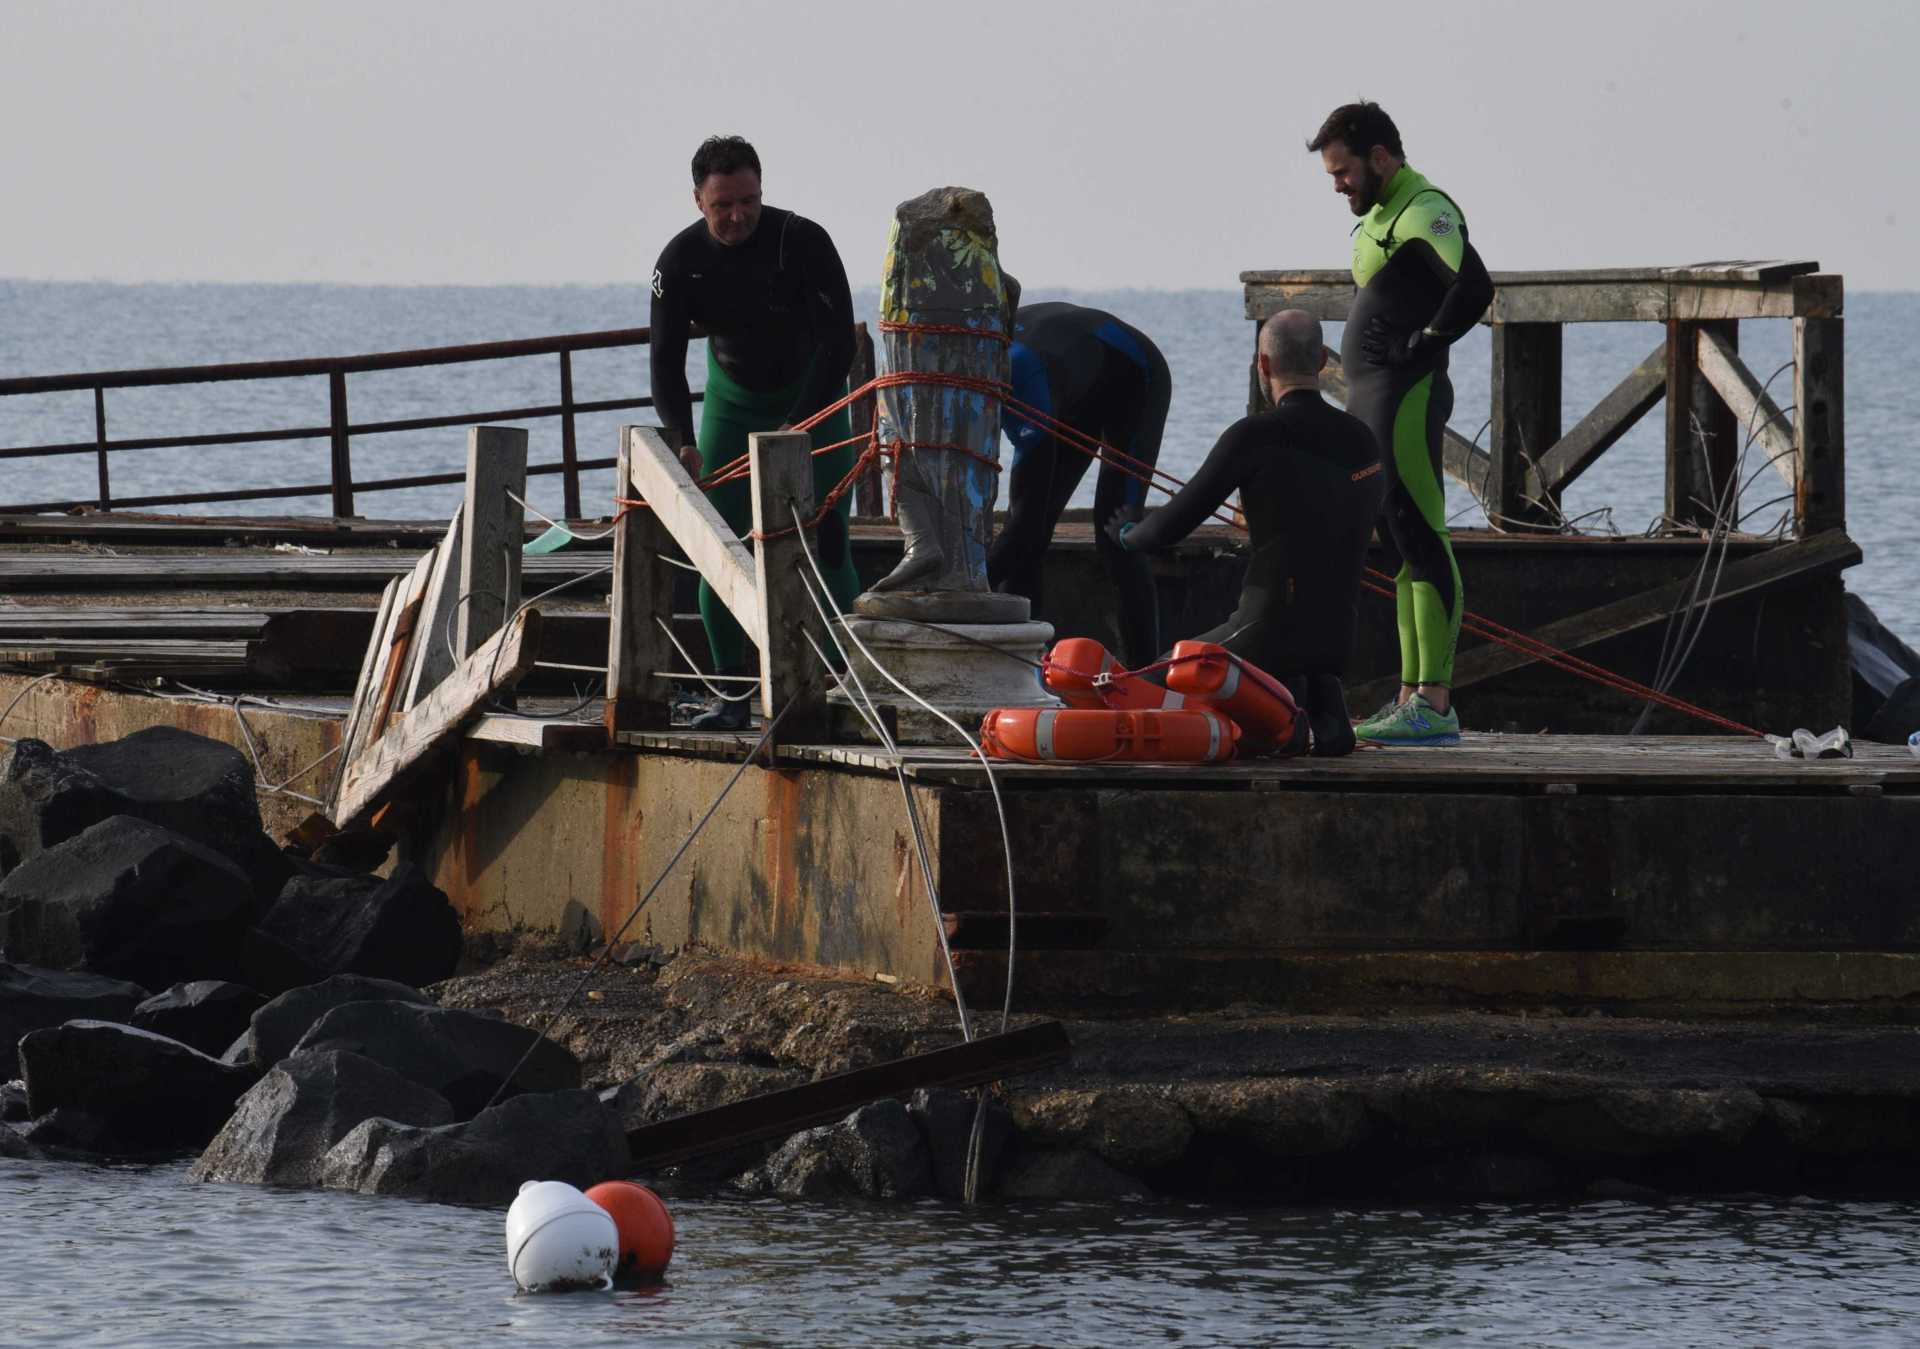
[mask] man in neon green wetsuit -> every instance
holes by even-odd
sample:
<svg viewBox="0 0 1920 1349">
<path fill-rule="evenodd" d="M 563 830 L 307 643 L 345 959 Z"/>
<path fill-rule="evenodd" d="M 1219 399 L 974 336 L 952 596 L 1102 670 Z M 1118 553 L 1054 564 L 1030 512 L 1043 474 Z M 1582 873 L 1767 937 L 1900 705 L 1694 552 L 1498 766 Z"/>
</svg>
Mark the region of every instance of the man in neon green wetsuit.
<svg viewBox="0 0 1920 1349">
<path fill-rule="evenodd" d="M 753 146 L 737 136 L 708 138 L 691 161 L 695 203 L 702 216 L 667 243 L 652 277 L 650 360 L 652 395 L 666 434 L 696 476 L 707 476 L 747 452 L 749 434 L 786 428 L 841 399 L 854 352 L 852 305 L 845 269 L 825 229 L 800 215 L 761 203 L 761 165 Z M 849 608 L 860 589 L 849 547 L 850 493 L 820 519 L 812 540 L 829 589 L 841 609 Z M 813 462 L 815 500 L 823 501 L 856 461 L 849 415 L 843 408 L 811 430 L 816 452 Z M 702 579 L 699 603 L 717 673 L 733 677 L 746 673 L 746 638 L 740 625 Z M 711 488 L 708 496 L 721 517 L 742 536 L 751 528 L 750 483 L 741 477 Z M 708 336 L 706 377 L 697 446 L 685 362 L 692 323 L 702 324 Z M 748 722 L 745 701 L 722 701 L 693 720 L 695 729 L 738 729 Z"/>
<path fill-rule="evenodd" d="M 1389 555 L 1396 564 L 1395 587 L 1401 658 L 1399 697 L 1355 728 L 1360 738 L 1384 745 L 1451 745 L 1459 741 L 1459 720 L 1451 704 L 1452 664 L 1464 607 L 1461 580 L 1448 537 L 1441 473 L 1442 434 L 1454 402 L 1448 374 L 1448 347 L 1481 319 L 1494 292 L 1457 204 L 1406 163 L 1399 132 L 1379 105 L 1364 102 L 1337 107 L 1308 144 L 1360 220 L 1353 233 L 1352 267 L 1357 293 L 1344 330 L 1342 357 L 1349 388 L 1348 410 L 1374 431 L 1389 481 L 1384 512 Z"/>
</svg>

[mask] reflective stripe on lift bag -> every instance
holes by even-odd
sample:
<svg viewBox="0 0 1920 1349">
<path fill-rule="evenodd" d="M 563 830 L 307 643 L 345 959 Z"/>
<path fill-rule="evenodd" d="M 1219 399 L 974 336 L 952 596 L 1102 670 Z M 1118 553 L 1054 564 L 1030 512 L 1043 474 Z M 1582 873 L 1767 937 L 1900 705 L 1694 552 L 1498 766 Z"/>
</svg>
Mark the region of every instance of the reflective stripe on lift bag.
<svg viewBox="0 0 1920 1349">
<path fill-rule="evenodd" d="M 1042 762 L 1219 762 L 1232 759 L 1240 728 L 1226 715 L 1209 708 L 1165 710 L 1061 709 L 1016 708 L 991 710 L 982 721 L 981 739 L 984 752 L 991 757 Z"/>
<path fill-rule="evenodd" d="M 1099 641 L 1089 638 L 1069 638 L 1058 641 L 1048 654 L 1043 676 L 1047 689 L 1075 709 L 1181 709 L 1187 702 L 1186 696 L 1127 673 Z"/>
<path fill-rule="evenodd" d="M 1298 710 L 1290 693 L 1277 679 L 1219 645 L 1188 640 L 1175 644 L 1167 674 L 1169 686 L 1225 711 L 1241 727 L 1248 749 L 1285 745 L 1292 737 Z"/>
</svg>

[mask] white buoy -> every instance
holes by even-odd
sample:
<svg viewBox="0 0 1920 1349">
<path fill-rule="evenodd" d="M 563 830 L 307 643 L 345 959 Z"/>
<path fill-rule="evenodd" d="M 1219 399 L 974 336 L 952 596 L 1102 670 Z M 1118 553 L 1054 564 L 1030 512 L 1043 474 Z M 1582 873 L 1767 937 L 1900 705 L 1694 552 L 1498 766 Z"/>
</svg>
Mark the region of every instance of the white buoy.
<svg viewBox="0 0 1920 1349">
<path fill-rule="evenodd" d="M 570 1184 L 554 1181 L 530 1181 L 523 1184 L 505 1219 L 506 1253 L 510 1271 L 518 1287 L 529 1292 L 550 1292 L 609 1287 L 620 1249 L 617 1228 L 609 1213 Z"/>
</svg>

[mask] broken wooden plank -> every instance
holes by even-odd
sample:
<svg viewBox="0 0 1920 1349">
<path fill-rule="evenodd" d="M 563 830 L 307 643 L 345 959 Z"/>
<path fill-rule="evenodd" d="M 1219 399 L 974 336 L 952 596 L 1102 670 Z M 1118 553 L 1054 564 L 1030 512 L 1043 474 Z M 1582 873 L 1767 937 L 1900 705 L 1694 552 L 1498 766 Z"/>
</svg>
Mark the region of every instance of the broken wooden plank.
<svg viewBox="0 0 1920 1349">
<path fill-rule="evenodd" d="M 1796 506 L 1797 531 L 1803 536 L 1844 528 L 1846 487 L 1844 415 L 1844 321 L 1838 317 L 1798 319 L 1794 325 L 1794 373 L 1795 437 L 1800 475 Z"/>
<path fill-rule="evenodd" d="M 1559 494 L 1626 433 L 1664 396 L 1667 376 L 1666 347 L 1664 341 L 1540 458 L 1537 474 L 1529 474 L 1528 493 L 1538 499 Z"/>
<path fill-rule="evenodd" d="M 520 603 L 521 557 L 525 534 L 525 511 L 509 494 L 525 499 L 527 434 L 524 428 L 481 426 L 469 428 L 463 534 L 458 593 L 465 598 L 456 615 L 456 651 L 463 660 L 491 636 Z"/>
<path fill-rule="evenodd" d="M 538 752 L 587 751 L 605 749 L 607 741 L 606 731 L 599 722 L 585 722 L 507 713 L 484 714 L 467 727 L 464 737 L 468 740 L 509 746 Z"/>
<path fill-rule="evenodd" d="M 1798 488 L 1797 452 L 1791 426 L 1755 376 L 1740 359 L 1735 349 L 1715 330 L 1704 327 L 1697 332 L 1697 373 L 1705 378 L 1733 416 L 1738 440 L 1733 448 L 1736 459 L 1750 442 L 1756 445 L 1784 481 L 1790 493 Z"/>
<path fill-rule="evenodd" d="M 499 632 L 485 642 L 419 704 L 405 712 L 391 729 L 346 764 L 333 813 L 334 823 L 343 829 L 363 823 L 384 792 L 400 777 L 457 734 L 461 726 L 489 700 L 515 684 L 532 666 L 537 654 L 540 627 L 538 611 L 522 610 Z"/>
<path fill-rule="evenodd" d="M 812 440 L 806 432 L 763 432 L 749 436 L 754 533 L 755 589 L 759 602 L 761 715 L 769 718 L 786 708 L 779 734 L 783 745 L 821 736 L 825 730 L 825 692 L 828 676 L 815 650 L 826 651 L 830 642 L 808 588 L 813 579 L 808 562 L 809 524 L 814 515 Z"/>
<path fill-rule="evenodd" d="M 1713 593 L 1716 603 L 1783 581 L 1856 565 L 1863 558 L 1859 546 L 1842 532 L 1834 530 L 1803 540 L 1784 543 L 1758 555 L 1728 562 L 1721 570 Z M 1691 576 L 1542 626 L 1527 634 L 1539 642 L 1569 653 L 1665 620 L 1686 602 L 1694 587 Z M 1453 686 L 1457 689 L 1536 662 L 1537 655 L 1492 642 L 1462 652 L 1455 661 Z M 1368 700 L 1363 691 L 1357 700 L 1364 705 Z"/>
<path fill-rule="evenodd" d="M 367 727 L 377 689 L 376 672 L 381 669 L 402 583 L 397 577 L 388 582 L 383 592 L 373 627 L 354 686 L 354 697 L 341 738 L 337 766 L 329 796 L 330 800 L 337 802 L 352 763 L 369 737 Z"/>
<path fill-rule="evenodd" d="M 647 506 L 623 507 L 614 527 L 614 564 L 604 651 L 607 665 L 606 700 L 603 711 L 607 736 L 630 730 L 664 728 L 670 724 L 670 683 L 657 672 L 673 668 L 674 648 L 659 622 L 673 623 L 673 569 L 667 557 L 673 540 L 658 515 Z M 618 453 L 615 483 L 624 485 L 634 480 L 629 463 L 638 446 L 633 436 L 622 435 Z"/>
<path fill-rule="evenodd" d="M 421 600 L 413 648 L 399 702 L 402 709 L 414 706 L 454 668 L 455 660 L 453 645 L 457 638 L 455 608 L 459 598 L 459 559 L 463 557 L 464 505 L 455 510 L 445 534 L 433 553 L 434 561 Z"/>
<path fill-rule="evenodd" d="M 685 471 L 674 451 L 667 444 L 657 427 L 631 426 L 625 428 L 633 490 L 644 499 L 757 648 L 764 644 L 754 578 L 755 558 Z"/>
<path fill-rule="evenodd" d="M 396 713 L 405 707 L 398 702 L 409 666 L 424 593 L 437 556 L 437 550 L 422 554 L 398 593 L 395 613 L 386 642 L 386 648 L 376 673 L 379 683 L 372 703 L 373 713 L 367 732 L 367 740 L 377 740 L 387 729 Z"/>
<path fill-rule="evenodd" d="M 1073 1049 L 1061 1022 L 1049 1021 L 844 1073 L 628 1131 L 628 1142 L 634 1169 L 654 1168 L 788 1135 L 810 1127 L 839 1120 L 862 1105 L 929 1087 L 968 1088 L 1065 1062 Z"/>
</svg>

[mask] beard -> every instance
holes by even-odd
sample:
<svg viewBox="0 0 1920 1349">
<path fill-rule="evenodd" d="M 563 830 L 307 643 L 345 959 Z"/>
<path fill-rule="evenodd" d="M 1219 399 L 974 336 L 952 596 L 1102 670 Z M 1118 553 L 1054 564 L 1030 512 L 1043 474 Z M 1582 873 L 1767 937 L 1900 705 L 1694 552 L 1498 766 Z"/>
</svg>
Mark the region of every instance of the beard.
<svg viewBox="0 0 1920 1349">
<path fill-rule="evenodd" d="M 1362 178 L 1357 191 L 1349 198 L 1350 210 L 1356 216 L 1364 215 L 1380 201 L 1384 185 L 1384 178 L 1369 165 L 1364 165 Z"/>
</svg>

